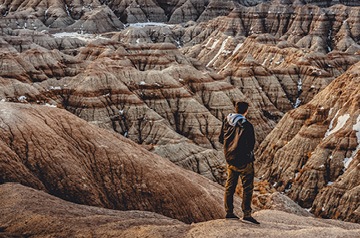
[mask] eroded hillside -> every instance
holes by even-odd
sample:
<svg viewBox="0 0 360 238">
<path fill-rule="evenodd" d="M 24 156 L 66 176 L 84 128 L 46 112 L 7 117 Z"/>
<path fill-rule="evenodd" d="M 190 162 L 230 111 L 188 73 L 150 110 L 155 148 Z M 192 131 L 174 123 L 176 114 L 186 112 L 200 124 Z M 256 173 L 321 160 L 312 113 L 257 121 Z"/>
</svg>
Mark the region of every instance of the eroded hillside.
<svg viewBox="0 0 360 238">
<path fill-rule="evenodd" d="M 338 218 L 359 223 L 359 191 L 360 183 L 358 179 L 359 174 L 360 144 L 360 79 L 359 75 L 360 67 L 359 63 L 332 82 L 329 86 L 318 94 L 307 104 L 286 114 L 275 128 L 260 145 L 258 151 L 258 162 L 259 170 L 258 175 L 272 181 L 279 190 L 284 191 L 293 199 L 304 207 L 311 208 L 314 213 L 325 218 Z"/>
</svg>

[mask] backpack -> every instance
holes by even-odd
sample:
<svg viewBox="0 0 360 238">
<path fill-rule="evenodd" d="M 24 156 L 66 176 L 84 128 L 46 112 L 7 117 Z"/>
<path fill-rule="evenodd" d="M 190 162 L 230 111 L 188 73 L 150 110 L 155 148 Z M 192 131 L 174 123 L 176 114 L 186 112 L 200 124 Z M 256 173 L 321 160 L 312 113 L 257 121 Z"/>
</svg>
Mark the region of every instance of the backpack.
<svg viewBox="0 0 360 238">
<path fill-rule="evenodd" d="M 244 138 L 244 129 L 245 131 L 244 123 L 247 121 L 240 121 L 234 126 L 229 125 L 229 124 L 225 118 L 222 127 L 221 132 L 219 136 L 219 142 L 224 144 L 224 153 L 226 161 L 229 165 L 233 165 L 239 167 L 253 161 L 254 159 L 253 151 L 248 151 L 246 144 L 246 138 Z"/>
</svg>

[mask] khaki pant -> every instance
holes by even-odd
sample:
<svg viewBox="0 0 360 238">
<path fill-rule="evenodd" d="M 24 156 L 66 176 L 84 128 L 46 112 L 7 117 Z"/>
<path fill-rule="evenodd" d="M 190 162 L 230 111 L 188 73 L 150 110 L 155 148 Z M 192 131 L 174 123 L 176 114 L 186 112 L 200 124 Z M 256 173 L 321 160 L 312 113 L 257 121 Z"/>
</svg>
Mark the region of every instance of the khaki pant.
<svg viewBox="0 0 360 238">
<path fill-rule="evenodd" d="M 243 211 L 245 217 L 250 216 L 252 211 L 251 206 L 253 192 L 254 184 L 253 186 L 254 178 L 254 166 L 253 162 L 248 164 L 241 167 L 236 167 L 229 164 L 227 170 L 228 175 L 225 187 L 225 210 L 227 214 L 233 213 L 234 207 L 233 203 L 233 199 L 236 187 L 237 186 L 239 177 L 241 178 L 243 189 L 242 211 Z"/>
</svg>

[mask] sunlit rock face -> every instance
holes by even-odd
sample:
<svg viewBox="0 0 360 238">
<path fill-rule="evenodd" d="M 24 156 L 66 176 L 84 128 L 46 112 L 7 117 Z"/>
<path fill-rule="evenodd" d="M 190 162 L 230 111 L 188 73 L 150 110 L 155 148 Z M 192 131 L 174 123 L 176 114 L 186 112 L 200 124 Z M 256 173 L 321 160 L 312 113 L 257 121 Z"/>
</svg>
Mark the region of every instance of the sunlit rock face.
<svg viewBox="0 0 360 238">
<path fill-rule="evenodd" d="M 359 164 L 360 142 L 360 92 L 359 81 L 360 63 L 352 67 L 344 74 L 339 77 L 307 104 L 287 113 L 275 128 L 260 145 L 258 151 L 258 175 L 271 181 L 278 190 L 285 192 L 302 206 L 309 208 L 317 215 L 328 218 L 338 218 L 349 221 L 358 222 L 360 218 L 357 210 L 359 202 Z"/>
</svg>

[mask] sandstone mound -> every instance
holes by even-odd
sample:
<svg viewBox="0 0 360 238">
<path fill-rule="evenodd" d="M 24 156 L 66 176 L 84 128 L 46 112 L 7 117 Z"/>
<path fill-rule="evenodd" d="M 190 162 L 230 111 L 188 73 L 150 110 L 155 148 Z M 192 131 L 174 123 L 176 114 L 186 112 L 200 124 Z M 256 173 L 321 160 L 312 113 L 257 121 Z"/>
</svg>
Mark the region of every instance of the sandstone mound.
<svg viewBox="0 0 360 238">
<path fill-rule="evenodd" d="M 298 216 L 278 211 L 265 210 L 255 213 L 255 217 L 262 223 L 258 226 L 236 221 L 229 221 L 221 219 L 187 225 L 179 221 L 162 216 L 154 213 L 141 211 L 118 211 L 75 204 L 64 201 L 42 192 L 16 184 L 2 184 L 0 188 L 0 201 L 2 205 L 0 212 L 0 236 L 8 237 L 23 236 L 54 236 L 58 237 L 93 236 L 140 237 L 235 237 L 241 236 L 262 237 L 336 237 L 357 237 L 360 231 L 360 225 L 338 221 L 324 220 Z"/>
<path fill-rule="evenodd" d="M 335 80 L 325 89 L 316 96 L 307 104 L 286 114 L 276 127 L 262 143 L 257 152 L 259 156 L 258 164 L 259 170 L 258 175 L 270 180 L 280 191 L 284 191 L 293 199 L 304 207 L 312 208 L 316 215 L 328 218 L 340 218 L 348 221 L 359 222 L 360 218 L 358 208 L 360 202 L 359 185 L 359 168 L 360 138 L 359 134 L 360 106 L 360 97 L 359 76 L 360 64 L 358 63 L 352 67 L 344 74 Z"/>
<path fill-rule="evenodd" d="M 201 221 L 223 217 L 222 199 L 223 191 L 220 186 L 192 172 L 184 170 L 174 165 L 167 160 L 151 153 L 119 135 L 92 125 L 63 110 L 51 107 L 8 103 L 0 102 L 1 147 L 0 182 L 15 181 L 34 188 L 40 189 L 63 199 L 79 203 L 123 210 L 147 210 L 157 212 L 186 222 Z"/>
</svg>

